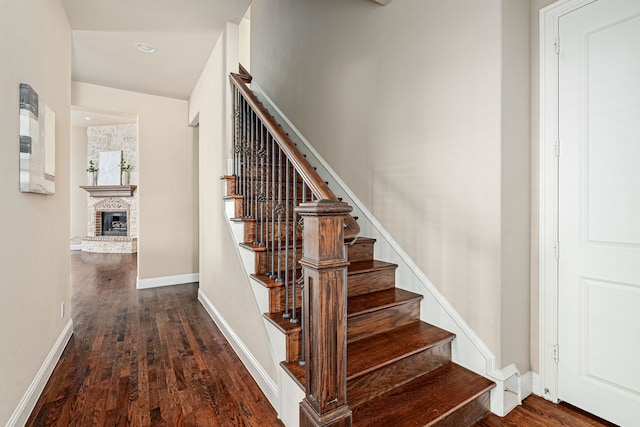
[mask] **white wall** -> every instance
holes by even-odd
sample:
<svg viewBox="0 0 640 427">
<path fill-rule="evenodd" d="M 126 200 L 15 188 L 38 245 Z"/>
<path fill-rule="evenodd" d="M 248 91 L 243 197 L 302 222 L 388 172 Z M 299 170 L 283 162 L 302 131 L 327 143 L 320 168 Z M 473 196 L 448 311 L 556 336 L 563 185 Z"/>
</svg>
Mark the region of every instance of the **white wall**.
<svg viewBox="0 0 640 427">
<path fill-rule="evenodd" d="M 368 1 L 256 0 L 252 3 L 251 64 L 253 77 L 361 199 L 497 356 L 498 368 L 515 362 L 523 373 L 529 370 L 529 76 L 529 1 L 511 0 L 413 0 L 395 1 L 384 7 Z"/>
<path fill-rule="evenodd" d="M 71 33 L 64 10 L 59 0 L 5 0 L 0 3 L 0 136 L 3 154 L 0 158 L 0 221 L 3 225 L 0 243 L 0 371 L 0 425 L 6 424 L 27 392 L 29 387 L 70 320 L 69 243 L 69 160 L 70 118 Z M 49 196 L 18 192 L 19 124 L 19 86 L 22 82 L 30 84 L 56 114 L 56 194 Z M 60 315 L 60 306 L 63 301 L 67 308 L 63 319 Z"/>
<path fill-rule="evenodd" d="M 251 8 L 250 6 L 239 25 L 239 63 L 245 67 L 247 71 L 251 71 L 250 54 L 251 30 L 251 24 L 250 20 L 251 14 Z"/>
<path fill-rule="evenodd" d="M 72 82 L 72 101 L 74 106 L 89 110 L 126 112 L 138 115 L 138 164 L 139 182 L 137 191 L 139 199 L 138 264 L 138 278 L 142 280 L 196 274 L 199 268 L 198 257 L 198 169 L 195 131 L 187 125 L 188 101 L 162 97 L 77 82 Z"/>
<path fill-rule="evenodd" d="M 223 206 L 223 184 L 220 177 L 226 173 L 226 160 L 231 154 L 231 110 L 228 73 L 238 72 L 238 25 L 228 23 L 213 52 L 190 98 L 189 111 L 189 121 L 194 125 L 199 123 L 200 163 L 200 290 L 215 307 L 226 322 L 273 381 L 277 384 L 277 368 L 270 354 L 269 345 L 260 312 L 257 307 L 246 276 L 241 266 L 236 247 L 225 218 Z"/>
</svg>

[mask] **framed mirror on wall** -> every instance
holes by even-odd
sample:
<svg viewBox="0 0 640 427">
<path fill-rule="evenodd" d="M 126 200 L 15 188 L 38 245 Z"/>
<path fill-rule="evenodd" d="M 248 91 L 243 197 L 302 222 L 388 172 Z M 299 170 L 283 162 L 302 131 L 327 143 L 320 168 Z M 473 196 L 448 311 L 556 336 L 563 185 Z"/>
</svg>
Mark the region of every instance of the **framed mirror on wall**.
<svg viewBox="0 0 640 427">
<path fill-rule="evenodd" d="M 20 93 L 20 103 L 19 107 L 20 121 L 20 144 L 19 191 L 24 192 L 30 192 L 42 194 L 55 194 L 55 114 L 43 101 L 30 85 L 21 82 L 19 89 Z"/>
</svg>

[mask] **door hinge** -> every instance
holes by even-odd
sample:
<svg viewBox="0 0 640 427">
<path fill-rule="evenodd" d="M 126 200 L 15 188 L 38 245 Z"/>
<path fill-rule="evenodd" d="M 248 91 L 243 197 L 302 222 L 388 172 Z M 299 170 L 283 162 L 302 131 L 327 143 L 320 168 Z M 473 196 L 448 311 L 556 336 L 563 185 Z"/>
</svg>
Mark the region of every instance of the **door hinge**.
<svg viewBox="0 0 640 427">
<path fill-rule="evenodd" d="M 558 139 L 556 139 L 554 146 L 554 153 L 556 157 L 559 157 L 560 151 L 560 140 Z"/>
<path fill-rule="evenodd" d="M 555 259 L 558 260 L 559 258 L 559 242 L 556 242 L 554 245 L 554 251 Z"/>
<path fill-rule="evenodd" d="M 559 345 L 557 344 L 556 343 L 553 347 L 553 359 L 555 363 L 558 363 L 559 361 Z"/>
<path fill-rule="evenodd" d="M 555 39 L 554 44 L 555 49 L 555 53 L 558 54 L 560 53 L 560 41 L 559 37 Z"/>
</svg>

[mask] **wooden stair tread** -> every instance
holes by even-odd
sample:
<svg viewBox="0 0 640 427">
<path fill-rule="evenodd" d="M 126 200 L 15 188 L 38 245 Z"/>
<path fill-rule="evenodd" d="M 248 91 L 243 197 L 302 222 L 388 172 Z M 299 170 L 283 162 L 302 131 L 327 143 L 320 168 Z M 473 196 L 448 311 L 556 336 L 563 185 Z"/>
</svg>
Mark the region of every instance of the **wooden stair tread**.
<svg viewBox="0 0 640 427">
<path fill-rule="evenodd" d="M 495 387 L 493 382 L 454 363 L 448 363 L 441 367 L 382 395 L 353 408 L 353 426 L 391 426 L 398 427 L 431 426 L 436 425 L 454 412 Z"/>
<path fill-rule="evenodd" d="M 301 331 L 301 309 L 296 310 L 297 317 L 300 321 L 297 323 L 292 323 L 291 318 L 287 318 L 283 317 L 284 312 L 268 313 L 264 313 L 263 316 L 265 318 L 283 333 L 289 334 Z"/>
<path fill-rule="evenodd" d="M 400 327 L 347 344 L 347 381 L 410 355 L 453 339 L 456 335 L 424 322 L 419 321 Z"/>
<path fill-rule="evenodd" d="M 397 268 L 397 264 L 389 263 L 384 261 L 376 260 L 372 260 L 368 261 L 362 261 L 352 262 L 348 267 L 348 275 L 364 273 L 372 271 L 387 269 L 393 269 Z"/>
<path fill-rule="evenodd" d="M 285 281 L 276 281 L 276 278 L 269 277 L 264 274 L 252 274 L 249 276 L 260 284 L 268 288 L 280 287 L 285 285 Z M 302 273 L 301 269 L 297 269 L 295 277 L 297 281 L 302 277 Z M 289 270 L 290 285 L 292 285 L 293 274 L 293 270 Z M 284 272 L 283 277 L 284 279 Z"/>
<path fill-rule="evenodd" d="M 456 335 L 424 322 L 419 321 L 386 332 L 365 338 L 347 345 L 347 381 L 399 360 L 406 356 L 426 349 L 447 341 L 451 341 Z M 297 361 L 281 364 L 303 389 L 306 383 L 304 367 L 299 365 Z"/>
<path fill-rule="evenodd" d="M 366 237 L 362 237 L 358 236 L 354 242 L 353 241 L 352 245 L 370 243 L 375 243 L 377 240 L 374 238 Z"/>
<path fill-rule="evenodd" d="M 265 252 L 267 249 L 266 245 L 257 244 L 253 243 L 239 243 L 239 246 L 254 252 Z M 302 240 L 298 240 L 294 243 L 296 243 L 295 248 L 299 250 L 303 249 L 302 248 Z M 291 249 L 295 247 L 291 244 L 294 242 L 289 241 L 290 245 L 289 249 L 292 250 Z M 282 251 L 284 252 L 284 248 L 285 244 L 283 242 L 282 247 Z"/>
<path fill-rule="evenodd" d="M 384 290 L 351 297 L 347 299 L 347 313 L 348 317 L 362 314 L 405 303 L 414 299 L 423 299 L 422 295 L 418 294 L 398 288 Z"/>
</svg>

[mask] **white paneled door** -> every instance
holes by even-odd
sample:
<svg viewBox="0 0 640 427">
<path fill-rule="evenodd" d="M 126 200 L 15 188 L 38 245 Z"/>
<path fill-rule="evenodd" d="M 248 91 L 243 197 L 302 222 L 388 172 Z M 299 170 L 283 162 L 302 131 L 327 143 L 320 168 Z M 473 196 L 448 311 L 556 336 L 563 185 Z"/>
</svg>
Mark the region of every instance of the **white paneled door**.
<svg viewBox="0 0 640 427">
<path fill-rule="evenodd" d="M 559 18 L 559 25 L 559 283 L 559 331 L 558 398 L 623 426 L 640 426 L 640 0 L 598 0 Z"/>
</svg>

